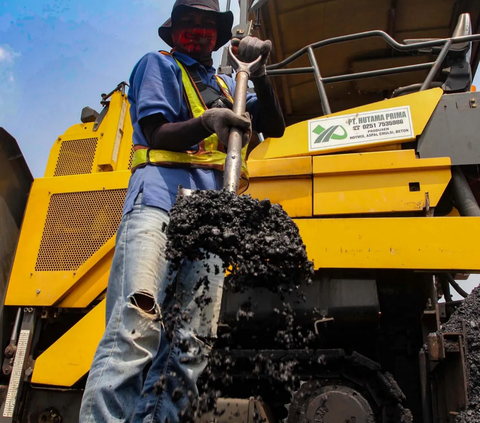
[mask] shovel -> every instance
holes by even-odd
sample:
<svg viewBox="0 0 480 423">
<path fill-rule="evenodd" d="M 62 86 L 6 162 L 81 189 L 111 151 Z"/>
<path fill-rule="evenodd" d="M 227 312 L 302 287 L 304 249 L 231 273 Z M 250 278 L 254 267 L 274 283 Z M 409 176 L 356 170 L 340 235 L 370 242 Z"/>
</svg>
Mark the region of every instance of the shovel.
<svg viewBox="0 0 480 423">
<path fill-rule="evenodd" d="M 227 191 L 237 193 L 241 174 L 242 160 L 242 148 L 243 132 L 236 128 L 232 128 L 228 142 L 228 150 L 225 164 L 223 188 Z M 236 86 L 234 98 L 233 111 L 236 115 L 241 115 L 245 113 L 246 109 L 246 102 L 249 78 L 251 73 L 258 69 L 263 56 L 259 56 L 253 63 L 246 63 L 239 61 L 234 54 L 232 45 L 231 44 L 228 51 L 230 63 L 236 72 Z"/>
<path fill-rule="evenodd" d="M 242 152 L 243 132 L 236 128 L 232 128 L 229 136 L 228 145 L 228 151 L 225 164 L 223 188 L 227 191 L 237 193 L 241 174 L 242 160 Z M 251 73 L 258 69 L 262 58 L 261 54 L 254 62 L 249 63 L 245 63 L 238 60 L 233 51 L 233 47 L 231 44 L 228 50 L 230 63 L 236 72 L 236 86 L 234 98 L 233 111 L 236 115 L 243 115 L 246 110 L 246 102 L 249 78 Z M 180 196 L 186 196 L 191 195 L 193 190 L 179 186 L 178 192 Z"/>
</svg>

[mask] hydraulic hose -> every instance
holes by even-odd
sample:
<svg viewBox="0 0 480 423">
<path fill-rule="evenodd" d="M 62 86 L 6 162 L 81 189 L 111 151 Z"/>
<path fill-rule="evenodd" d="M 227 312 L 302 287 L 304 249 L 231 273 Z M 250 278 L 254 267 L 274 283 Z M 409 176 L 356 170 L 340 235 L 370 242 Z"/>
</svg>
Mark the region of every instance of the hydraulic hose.
<svg viewBox="0 0 480 423">
<path fill-rule="evenodd" d="M 452 166 L 452 194 L 455 205 L 461 216 L 480 217 L 480 209 L 463 172 L 459 166 Z"/>
<path fill-rule="evenodd" d="M 456 292 L 464 298 L 468 297 L 468 293 L 461 288 L 457 282 L 456 282 L 451 274 L 445 274 L 446 278 L 449 284 L 454 288 Z"/>
<path fill-rule="evenodd" d="M 416 92 L 418 92 L 422 86 L 421 82 L 416 84 L 413 84 L 408 86 L 400 87 L 394 90 L 390 98 L 393 98 L 401 96 L 406 94 L 410 94 Z M 430 84 L 429 88 L 431 88 L 442 87 L 443 83 L 434 81 Z"/>
<path fill-rule="evenodd" d="M 438 280 L 444 296 L 446 302 L 450 302 L 452 301 L 452 297 L 450 292 L 450 288 L 448 280 L 445 276 L 444 274 L 440 274 L 439 276 L 438 274 Z"/>
<path fill-rule="evenodd" d="M 480 217 L 480 209 L 463 172 L 459 166 L 452 166 L 452 195 L 455 205 L 461 216 Z M 451 274 L 446 273 L 439 275 L 442 289 L 445 293 L 448 289 L 448 285 L 452 286 L 458 294 L 465 298 L 469 295 L 467 292 L 463 290 L 455 280 Z M 449 293 L 450 300 L 445 294 L 445 298 L 447 302 L 451 301 L 451 297 Z"/>
</svg>

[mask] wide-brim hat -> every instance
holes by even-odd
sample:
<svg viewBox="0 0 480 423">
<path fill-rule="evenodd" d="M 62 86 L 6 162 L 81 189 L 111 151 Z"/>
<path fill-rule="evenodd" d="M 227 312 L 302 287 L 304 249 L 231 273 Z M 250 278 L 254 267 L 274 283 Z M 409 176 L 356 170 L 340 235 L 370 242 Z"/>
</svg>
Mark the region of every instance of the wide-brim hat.
<svg viewBox="0 0 480 423">
<path fill-rule="evenodd" d="M 174 47 L 172 36 L 172 20 L 174 20 L 176 15 L 189 8 L 194 8 L 209 12 L 215 15 L 217 23 L 217 29 L 218 33 L 217 38 L 217 42 L 214 48 L 215 51 L 219 49 L 231 39 L 232 35 L 232 29 L 234 18 L 232 11 L 221 12 L 220 9 L 218 0 L 177 0 L 173 6 L 171 18 L 168 19 L 158 30 L 159 35 L 170 47 Z"/>
</svg>

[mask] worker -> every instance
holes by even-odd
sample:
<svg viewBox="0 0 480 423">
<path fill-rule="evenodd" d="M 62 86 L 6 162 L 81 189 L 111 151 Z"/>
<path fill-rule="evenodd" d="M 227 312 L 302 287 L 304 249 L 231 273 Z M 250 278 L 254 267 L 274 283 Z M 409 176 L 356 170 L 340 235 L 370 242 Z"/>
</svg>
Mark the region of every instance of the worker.
<svg viewBox="0 0 480 423">
<path fill-rule="evenodd" d="M 215 255 L 205 260 L 184 261 L 181 269 L 173 273 L 165 257 L 166 239 L 165 228 L 180 185 L 189 189 L 222 189 L 224 158 L 230 130 L 235 127 L 244 132 L 244 147 L 248 143 L 252 130 L 268 137 L 281 137 L 286 125 L 265 68 L 272 46 L 271 42 L 249 37 L 235 41 L 240 61 L 251 62 L 262 55 L 260 67 L 251 75 L 255 92 L 247 95 L 247 114 L 236 116 L 231 109 L 236 82 L 229 76 L 216 76 L 211 55 L 230 40 L 234 14 L 220 11 L 218 0 L 176 0 L 171 17 L 159 29 L 158 34 L 172 49 L 171 53 L 161 52 L 148 53 L 136 64 L 131 75 L 128 97 L 133 128 L 134 168 L 129 184 L 109 279 L 106 304 L 106 329 L 95 354 L 86 385 L 80 412 L 80 423 L 167 422 L 189 421 L 188 412 L 198 395 L 196 380 L 205 368 L 217 327 L 223 283 L 223 263 Z M 168 289 L 178 294 L 171 312 L 190 316 L 170 334 L 164 329 L 168 319 L 165 308 L 169 300 Z M 209 298 L 200 308 L 198 298 L 206 292 Z"/>
</svg>

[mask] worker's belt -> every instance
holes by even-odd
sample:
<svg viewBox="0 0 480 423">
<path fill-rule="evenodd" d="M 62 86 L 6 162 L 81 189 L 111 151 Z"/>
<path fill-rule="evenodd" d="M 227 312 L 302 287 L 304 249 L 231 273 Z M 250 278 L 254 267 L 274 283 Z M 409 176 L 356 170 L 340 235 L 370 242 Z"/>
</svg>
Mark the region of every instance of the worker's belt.
<svg viewBox="0 0 480 423">
<path fill-rule="evenodd" d="M 208 152 L 203 152 L 200 154 L 192 154 L 152 149 L 137 144 L 134 148 L 134 153 L 131 166 L 132 172 L 136 169 L 150 165 L 154 165 L 166 167 L 181 168 L 196 168 L 224 170 L 226 154 L 218 151 Z M 248 177 L 248 169 L 243 162 L 239 188 L 239 193 L 243 193 L 247 189 L 249 184 Z"/>
<path fill-rule="evenodd" d="M 152 149 L 141 146 L 136 146 L 132 160 L 132 171 L 139 167 L 143 167 L 147 165 L 155 165 L 169 167 L 202 168 L 224 170 L 226 154 L 218 151 L 204 151 L 199 154 L 192 154 L 180 152 L 175 152 L 163 150 Z"/>
</svg>

